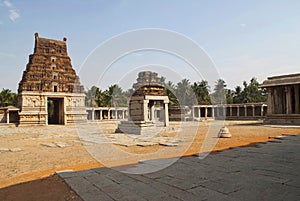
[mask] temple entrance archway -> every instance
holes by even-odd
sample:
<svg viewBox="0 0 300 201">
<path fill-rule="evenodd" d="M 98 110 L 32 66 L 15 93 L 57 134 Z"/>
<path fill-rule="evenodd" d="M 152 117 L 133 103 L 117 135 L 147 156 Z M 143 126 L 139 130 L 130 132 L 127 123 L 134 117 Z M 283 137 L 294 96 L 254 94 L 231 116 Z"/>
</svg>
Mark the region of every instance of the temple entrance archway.
<svg viewBox="0 0 300 201">
<path fill-rule="evenodd" d="M 48 98 L 47 103 L 48 122 L 48 124 L 64 124 L 64 98 Z"/>
</svg>

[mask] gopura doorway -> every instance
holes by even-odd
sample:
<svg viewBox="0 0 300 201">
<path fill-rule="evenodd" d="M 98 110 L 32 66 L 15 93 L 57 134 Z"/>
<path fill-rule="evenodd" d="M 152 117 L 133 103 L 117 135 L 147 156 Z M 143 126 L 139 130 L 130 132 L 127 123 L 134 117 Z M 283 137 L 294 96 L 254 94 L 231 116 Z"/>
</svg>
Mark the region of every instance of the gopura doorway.
<svg viewBox="0 0 300 201">
<path fill-rule="evenodd" d="M 47 103 L 48 120 L 48 124 L 64 124 L 64 99 L 62 98 L 48 98 Z"/>
</svg>

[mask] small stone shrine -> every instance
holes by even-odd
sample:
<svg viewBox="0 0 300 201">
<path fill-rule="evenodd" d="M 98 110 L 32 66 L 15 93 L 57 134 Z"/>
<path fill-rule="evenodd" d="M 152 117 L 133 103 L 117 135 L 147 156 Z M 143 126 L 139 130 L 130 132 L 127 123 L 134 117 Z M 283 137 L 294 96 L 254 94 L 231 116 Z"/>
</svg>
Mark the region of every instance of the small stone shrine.
<svg viewBox="0 0 300 201">
<path fill-rule="evenodd" d="M 224 126 L 220 129 L 220 130 L 218 134 L 219 138 L 231 138 L 232 136 L 228 128 Z"/>
<path fill-rule="evenodd" d="M 29 56 L 29 61 L 23 74 L 22 79 L 19 84 L 18 93 L 18 102 L 20 110 L 19 117 L 19 124 L 64 124 L 85 121 L 87 117 L 84 100 L 85 99 L 84 88 L 80 83 L 79 78 L 72 67 L 70 58 L 67 52 L 66 37 L 61 41 L 43 38 L 39 37 L 38 33 L 35 33 L 35 40 L 34 53 Z"/>
<path fill-rule="evenodd" d="M 263 83 L 260 87 L 267 89 L 268 97 L 268 104 L 267 102 L 268 108 L 267 115 L 264 123 L 269 124 L 279 124 L 286 125 L 284 124 L 293 125 L 300 125 L 300 74 L 289 74 L 291 75 L 286 75 L 270 77 L 266 80 Z"/>
<path fill-rule="evenodd" d="M 122 132 L 126 133 L 141 134 L 148 132 L 155 127 L 165 127 L 169 126 L 169 121 L 168 106 L 169 100 L 164 87 L 160 82 L 158 76 L 157 78 L 157 73 L 149 71 L 145 71 L 138 74 L 137 82 L 132 86 L 135 90 L 131 97 L 129 101 L 129 121 L 122 121 L 118 128 Z M 160 124 L 160 122 L 157 122 L 155 116 L 155 106 L 159 104 L 163 106 L 163 124 Z"/>
</svg>

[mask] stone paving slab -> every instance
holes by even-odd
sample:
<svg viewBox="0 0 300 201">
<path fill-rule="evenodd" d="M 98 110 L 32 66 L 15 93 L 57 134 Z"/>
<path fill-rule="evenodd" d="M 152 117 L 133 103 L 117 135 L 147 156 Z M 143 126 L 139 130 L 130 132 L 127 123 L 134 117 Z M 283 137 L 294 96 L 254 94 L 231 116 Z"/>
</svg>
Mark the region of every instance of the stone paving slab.
<svg viewBox="0 0 300 201">
<path fill-rule="evenodd" d="M 273 139 L 272 142 L 264 143 L 260 143 L 255 146 L 236 148 L 226 150 L 212 153 L 203 159 L 200 159 L 197 155 L 179 158 L 175 163 L 159 171 L 147 174 L 128 174 L 116 170 L 129 170 L 134 173 L 135 168 L 140 167 L 150 169 L 161 165 L 163 166 L 175 159 L 157 159 L 146 161 L 141 161 L 137 164 L 118 167 L 117 169 L 103 168 L 97 168 L 84 171 L 74 172 L 61 172 L 57 174 L 65 180 L 68 185 L 85 201 L 104 200 L 300 200 L 300 135 Z"/>
</svg>

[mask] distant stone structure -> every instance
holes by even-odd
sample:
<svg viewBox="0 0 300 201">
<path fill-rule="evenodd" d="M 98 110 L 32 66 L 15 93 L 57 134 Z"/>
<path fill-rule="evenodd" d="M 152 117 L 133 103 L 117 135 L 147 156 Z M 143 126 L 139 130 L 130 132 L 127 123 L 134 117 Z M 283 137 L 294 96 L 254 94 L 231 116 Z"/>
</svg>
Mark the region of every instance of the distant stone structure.
<svg viewBox="0 0 300 201">
<path fill-rule="evenodd" d="M 87 117 L 87 119 L 92 121 L 109 120 L 123 120 L 128 118 L 128 108 L 126 107 L 86 107 Z"/>
<path fill-rule="evenodd" d="M 261 86 L 262 88 L 266 88 L 268 93 L 268 110 L 267 115 L 265 121 L 266 124 L 281 124 L 300 125 L 300 95 L 299 97 L 300 91 L 300 74 L 289 74 L 291 75 L 286 75 L 270 77 L 266 80 L 265 80 Z"/>
<path fill-rule="evenodd" d="M 163 111 L 163 115 L 159 115 L 163 117 L 163 126 L 166 127 L 169 125 L 169 120 L 168 107 L 169 99 L 165 91 L 164 86 L 160 83 L 157 73 L 149 71 L 145 71 L 138 74 L 137 82 L 132 86 L 135 90 L 131 97 L 129 101 L 129 121 L 122 121 L 119 126 L 119 130 L 126 133 L 130 133 L 139 134 L 143 133 L 143 130 L 149 130 L 148 128 L 160 125 L 155 118 L 155 105 L 162 105 Z"/>
<path fill-rule="evenodd" d="M 12 123 L 17 124 L 18 122 L 18 118 L 19 120 L 18 116 L 19 108 L 17 108 L 13 106 L 9 106 L 5 107 L 0 107 L 0 123 L 4 123 L 8 124 Z"/>
<path fill-rule="evenodd" d="M 84 96 L 84 87 L 80 83 L 79 78 L 72 67 L 70 58 L 67 52 L 66 38 L 61 41 L 43 38 L 39 37 L 38 33 L 35 33 L 35 40 L 34 53 L 29 56 L 29 61 L 23 74 L 22 79 L 19 84 L 18 93 L 18 102 L 20 110 L 19 117 L 19 124 L 64 124 L 83 121 L 87 120 L 87 114 L 85 110 Z"/>
<path fill-rule="evenodd" d="M 196 105 L 192 106 L 193 110 L 192 115 L 194 121 L 209 120 L 213 120 L 223 118 L 221 119 L 232 120 L 253 120 L 264 119 L 266 115 L 267 111 L 267 104 L 261 102 L 259 103 L 249 103 L 235 104 L 213 105 Z"/>
<path fill-rule="evenodd" d="M 145 72 L 140 72 L 137 79 L 137 83 L 134 84 L 133 87 L 135 91 L 131 97 L 129 103 L 129 115 L 132 121 L 149 122 L 154 122 L 154 108 L 156 101 L 162 101 L 164 108 L 164 125 L 167 126 L 169 125 L 168 112 L 168 106 L 169 100 L 163 85 L 159 82 L 159 78 L 157 77 L 157 73 L 148 71 L 143 71 Z"/>
</svg>

